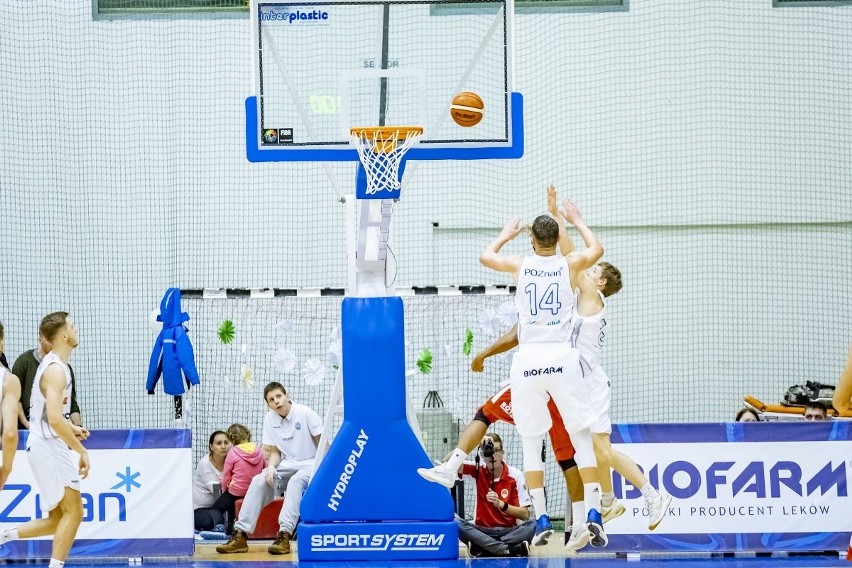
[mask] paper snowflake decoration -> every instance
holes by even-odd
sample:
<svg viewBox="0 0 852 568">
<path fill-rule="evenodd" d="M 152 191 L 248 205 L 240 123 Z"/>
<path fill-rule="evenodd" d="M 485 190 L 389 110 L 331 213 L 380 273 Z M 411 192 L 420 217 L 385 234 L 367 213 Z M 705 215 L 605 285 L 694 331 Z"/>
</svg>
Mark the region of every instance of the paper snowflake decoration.
<svg viewBox="0 0 852 568">
<path fill-rule="evenodd" d="M 329 354 L 333 367 L 340 367 L 342 362 L 342 339 L 332 339 L 332 340 L 327 349 L 327 353 Z"/>
<path fill-rule="evenodd" d="M 326 367 L 321 361 L 314 359 L 308 359 L 303 366 L 303 378 L 307 386 L 316 386 L 323 382 L 326 374 Z"/>
<path fill-rule="evenodd" d="M 295 368 L 297 363 L 297 358 L 295 353 L 291 349 L 284 347 L 277 349 L 273 359 L 275 367 L 277 371 L 284 374 L 292 372 Z"/>
<path fill-rule="evenodd" d="M 515 325 L 518 320 L 518 313 L 514 301 L 507 301 L 499 305 L 496 311 L 497 317 L 503 328 L 509 328 Z"/>
<path fill-rule="evenodd" d="M 481 311 L 478 315 L 479 326 L 483 332 L 489 335 L 494 335 L 498 333 L 502 327 L 496 309 L 488 308 Z"/>
<path fill-rule="evenodd" d="M 253 369 L 246 363 L 241 364 L 240 377 L 243 384 L 246 389 L 251 389 L 254 385 L 254 379 L 255 377 Z"/>
</svg>

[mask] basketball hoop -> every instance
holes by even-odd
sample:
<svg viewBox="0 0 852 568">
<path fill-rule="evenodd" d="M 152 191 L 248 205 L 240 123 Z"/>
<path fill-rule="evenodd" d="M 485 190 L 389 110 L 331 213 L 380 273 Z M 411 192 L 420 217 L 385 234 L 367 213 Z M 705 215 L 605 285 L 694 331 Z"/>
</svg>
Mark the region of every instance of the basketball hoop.
<svg viewBox="0 0 852 568">
<path fill-rule="evenodd" d="M 390 127 L 355 127 L 350 129 L 351 140 L 355 145 L 366 173 L 367 183 L 366 194 L 374 194 L 381 190 L 394 191 L 400 189 L 399 168 L 402 158 L 409 148 L 419 140 L 423 133 L 423 128 L 418 126 L 392 126 Z"/>
</svg>

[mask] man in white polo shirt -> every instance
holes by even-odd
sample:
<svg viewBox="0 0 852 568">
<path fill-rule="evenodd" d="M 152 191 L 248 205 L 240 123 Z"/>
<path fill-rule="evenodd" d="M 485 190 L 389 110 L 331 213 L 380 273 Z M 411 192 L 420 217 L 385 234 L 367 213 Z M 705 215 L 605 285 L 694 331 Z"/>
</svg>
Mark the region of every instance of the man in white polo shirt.
<svg viewBox="0 0 852 568">
<path fill-rule="evenodd" d="M 220 553 L 243 553 L 248 551 L 247 534 L 254 531 L 260 512 L 275 496 L 276 480 L 287 484 L 284 501 L 279 517 L 280 532 L 268 549 L 269 554 L 290 554 L 290 541 L 299 517 L 301 499 L 308 485 L 324 423 L 316 413 L 306 405 L 293 403 L 280 383 L 271 381 L 264 389 L 264 398 L 270 410 L 264 417 L 262 442 L 267 464 L 265 471 L 254 477 L 245 496 L 231 539 L 216 549 Z"/>
</svg>

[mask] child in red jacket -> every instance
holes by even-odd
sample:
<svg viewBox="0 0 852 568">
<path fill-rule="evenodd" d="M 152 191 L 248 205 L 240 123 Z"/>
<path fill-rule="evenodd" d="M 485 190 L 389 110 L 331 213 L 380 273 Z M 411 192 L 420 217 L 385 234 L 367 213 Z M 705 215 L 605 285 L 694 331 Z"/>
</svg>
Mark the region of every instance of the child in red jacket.
<svg viewBox="0 0 852 568">
<path fill-rule="evenodd" d="M 226 515 L 227 525 L 227 533 L 231 535 L 235 517 L 235 501 L 244 497 L 253 478 L 264 470 L 265 461 L 261 446 L 251 441 L 251 432 L 246 426 L 234 423 L 227 430 L 227 436 L 232 445 L 225 459 L 221 480 L 222 494 L 212 506 Z"/>
</svg>

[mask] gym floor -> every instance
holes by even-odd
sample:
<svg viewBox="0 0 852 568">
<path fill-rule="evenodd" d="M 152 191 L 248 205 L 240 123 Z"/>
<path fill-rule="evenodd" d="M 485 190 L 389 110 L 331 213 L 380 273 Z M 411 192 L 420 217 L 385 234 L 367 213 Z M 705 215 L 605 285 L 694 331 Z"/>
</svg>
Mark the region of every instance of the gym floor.
<svg viewBox="0 0 852 568">
<path fill-rule="evenodd" d="M 567 556 L 558 539 L 552 539 L 547 545 L 535 548 L 530 558 L 485 559 L 469 559 L 465 548 L 460 547 L 460 558 L 456 561 L 317 562 L 299 563 L 295 551 L 289 555 L 274 557 L 267 554 L 266 549 L 269 543 L 264 541 L 251 542 L 249 552 L 244 554 L 224 555 L 216 553 L 215 548 L 218 543 L 197 543 L 195 550 L 195 556 L 192 560 L 174 561 L 168 565 L 194 567 L 217 568 L 259 568 L 293 566 L 317 568 L 342 568 L 386 566 L 392 568 L 569 568 L 579 567 L 600 568 L 673 568 L 681 566 L 688 568 L 762 568 L 794 567 L 801 568 L 835 567 L 852 568 L 852 563 L 837 554 L 809 555 L 738 556 L 682 555 L 669 555 L 651 554 L 627 558 L 605 553 L 586 553 Z M 165 565 L 161 559 L 144 560 L 145 564 Z M 74 562 L 73 566 L 83 566 Z"/>
</svg>

